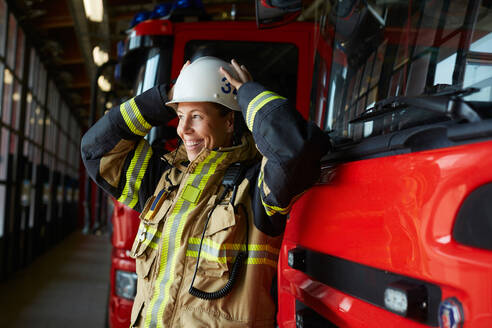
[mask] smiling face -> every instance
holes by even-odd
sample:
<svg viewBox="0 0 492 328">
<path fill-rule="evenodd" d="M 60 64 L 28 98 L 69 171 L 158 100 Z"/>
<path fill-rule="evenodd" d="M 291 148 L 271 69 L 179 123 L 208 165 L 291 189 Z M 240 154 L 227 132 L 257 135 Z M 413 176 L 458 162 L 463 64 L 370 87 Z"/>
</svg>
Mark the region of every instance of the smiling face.
<svg viewBox="0 0 492 328">
<path fill-rule="evenodd" d="M 213 103 L 207 102 L 183 102 L 178 104 L 177 113 L 179 120 L 177 131 L 178 135 L 183 141 L 189 160 L 193 161 L 204 147 L 211 150 L 220 147 L 224 147 L 231 146 L 234 126 L 233 112 L 231 111 L 222 116 L 218 108 Z"/>
</svg>

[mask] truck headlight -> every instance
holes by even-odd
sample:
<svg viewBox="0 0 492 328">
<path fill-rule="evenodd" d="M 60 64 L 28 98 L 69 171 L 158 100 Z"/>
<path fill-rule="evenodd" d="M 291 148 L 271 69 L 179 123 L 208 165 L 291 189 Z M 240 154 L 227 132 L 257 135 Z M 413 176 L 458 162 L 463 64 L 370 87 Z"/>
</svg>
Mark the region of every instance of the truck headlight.
<svg viewBox="0 0 492 328">
<path fill-rule="evenodd" d="M 393 288 L 387 288 L 384 293 L 384 303 L 386 307 L 390 310 L 399 313 L 397 314 L 405 315 L 407 311 L 408 307 L 408 301 L 406 293 L 402 290 L 397 289 Z"/>
<path fill-rule="evenodd" d="M 137 289 L 137 277 L 136 273 L 129 272 L 125 271 L 116 270 L 115 288 L 115 292 L 117 296 L 128 299 L 133 300 L 135 297 Z"/>
<path fill-rule="evenodd" d="M 384 292 L 384 305 L 388 310 L 405 317 L 420 321 L 427 319 L 427 291 L 425 286 L 405 281 L 397 281 L 388 285 Z"/>
</svg>

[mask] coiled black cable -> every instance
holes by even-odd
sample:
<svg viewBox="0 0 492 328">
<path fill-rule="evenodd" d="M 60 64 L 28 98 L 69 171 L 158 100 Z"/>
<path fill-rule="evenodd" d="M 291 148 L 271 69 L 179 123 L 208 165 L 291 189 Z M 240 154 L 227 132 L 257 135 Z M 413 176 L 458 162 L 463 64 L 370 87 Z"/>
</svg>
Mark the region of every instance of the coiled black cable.
<svg viewBox="0 0 492 328">
<path fill-rule="evenodd" d="M 248 243 L 249 228 L 248 219 L 248 214 L 243 204 L 234 207 L 234 214 L 237 213 L 237 207 L 242 206 L 245 214 L 246 230 L 246 251 L 242 251 L 238 253 L 232 266 L 228 281 L 221 289 L 213 292 L 206 292 L 193 287 L 199 265 L 200 255 L 205 233 L 210 217 L 218 204 L 222 201 L 224 197 L 230 189 L 230 186 L 226 186 L 226 188 L 215 203 L 207 218 L 202 234 L 198 252 L 196 265 L 189 291 L 190 294 L 198 298 L 206 300 L 212 300 L 224 297 L 229 294 L 237 278 L 243 263 L 247 259 L 249 250 Z M 237 185 L 235 185 L 231 199 L 231 203 L 234 206 L 234 202 L 237 191 Z"/>
</svg>

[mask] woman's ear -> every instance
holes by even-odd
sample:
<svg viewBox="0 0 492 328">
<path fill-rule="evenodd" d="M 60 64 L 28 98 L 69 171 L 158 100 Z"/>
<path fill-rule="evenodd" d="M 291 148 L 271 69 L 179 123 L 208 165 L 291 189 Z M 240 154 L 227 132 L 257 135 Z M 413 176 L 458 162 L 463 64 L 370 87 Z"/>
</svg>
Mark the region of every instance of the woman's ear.
<svg viewBox="0 0 492 328">
<path fill-rule="evenodd" d="M 234 111 L 231 110 L 228 114 L 227 112 L 226 121 L 226 131 L 229 133 L 233 133 L 234 131 Z"/>
</svg>

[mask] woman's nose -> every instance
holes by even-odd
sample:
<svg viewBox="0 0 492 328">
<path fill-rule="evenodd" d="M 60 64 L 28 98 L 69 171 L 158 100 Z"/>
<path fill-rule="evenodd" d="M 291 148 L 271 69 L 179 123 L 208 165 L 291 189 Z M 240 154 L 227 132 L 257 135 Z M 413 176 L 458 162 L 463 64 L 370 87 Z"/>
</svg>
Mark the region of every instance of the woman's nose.
<svg viewBox="0 0 492 328">
<path fill-rule="evenodd" d="M 190 120 L 186 117 L 184 117 L 179 120 L 178 129 L 182 131 L 184 133 L 189 133 L 192 129 Z"/>
</svg>

